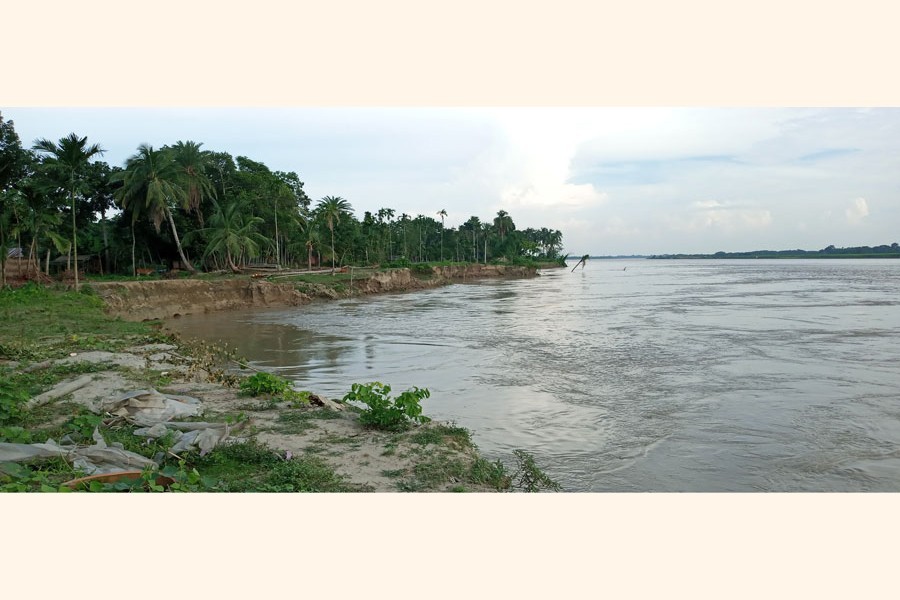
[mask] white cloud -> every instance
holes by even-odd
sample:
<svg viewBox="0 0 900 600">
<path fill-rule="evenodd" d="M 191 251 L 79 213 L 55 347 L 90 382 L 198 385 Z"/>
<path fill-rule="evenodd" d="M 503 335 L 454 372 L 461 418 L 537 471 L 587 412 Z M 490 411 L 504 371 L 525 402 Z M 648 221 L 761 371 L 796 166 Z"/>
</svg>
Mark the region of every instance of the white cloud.
<svg viewBox="0 0 900 600">
<path fill-rule="evenodd" d="M 853 224 L 859 224 L 869 213 L 869 209 L 867 201 L 863 197 L 858 197 L 852 201 L 851 206 L 846 209 L 845 213 L 848 223 Z"/>
<path fill-rule="evenodd" d="M 583 184 L 579 185 L 559 183 L 550 183 L 539 186 L 532 183 L 508 186 L 501 191 L 501 203 L 509 212 L 519 207 L 563 207 L 567 209 L 584 208 L 601 204 L 607 200 L 608 195 L 597 191 L 592 184 Z"/>
<path fill-rule="evenodd" d="M 773 222 L 771 210 L 758 208 L 744 208 L 739 205 L 715 200 L 695 201 L 689 209 L 681 214 L 673 214 L 666 219 L 668 226 L 680 231 L 698 233 L 706 231 L 713 231 L 729 233 L 761 229 L 770 226 Z"/>
</svg>

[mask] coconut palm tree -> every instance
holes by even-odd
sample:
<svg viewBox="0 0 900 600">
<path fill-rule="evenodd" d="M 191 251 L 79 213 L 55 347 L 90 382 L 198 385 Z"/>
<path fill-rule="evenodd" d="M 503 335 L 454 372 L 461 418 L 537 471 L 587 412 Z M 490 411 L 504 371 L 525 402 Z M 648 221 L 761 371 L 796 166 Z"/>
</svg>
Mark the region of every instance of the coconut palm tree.
<svg viewBox="0 0 900 600">
<path fill-rule="evenodd" d="M 181 184 L 185 189 L 187 195 L 185 201 L 185 209 L 196 214 L 202 227 L 203 217 L 201 206 L 204 199 L 216 199 L 215 189 L 206 172 L 207 168 L 210 164 L 210 152 L 201 150 L 202 143 L 178 141 L 175 145 L 170 148 L 173 158 L 181 172 Z"/>
<path fill-rule="evenodd" d="M 254 230 L 264 220 L 260 217 L 245 215 L 238 201 L 234 201 L 223 207 L 217 201 L 213 200 L 214 211 L 209 221 L 209 227 L 187 234 L 186 239 L 192 235 L 204 232 L 209 234 L 209 239 L 204 258 L 215 254 L 224 255 L 226 263 L 233 273 L 240 273 L 241 269 L 234 263 L 234 257 L 245 255 L 251 258 L 259 255 L 260 247 L 270 244 L 269 240 Z"/>
<path fill-rule="evenodd" d="M 436 213 L 441 217 L 441 260 L 443 263 L 443 243 L 444 223 L 444 219 L 447 215 L 447 211 L 444 209 L 442 209 Z"/>
<path fill-rule="evenodd" d="M 138 148 L 138 152 L 126 161 L 125 170 L 114 174 L 111 179 L 122 182 L 122 187 L 115 192 L 115 197 L 119 200 L 124 208 L 131 208 L 146 214 L 158 233 L 163 219 L 168 221 L 182 263 L 192 273 L 197 272 L 184 255 L 172 214 L 170 204 L 175 203 L 186 207 L 188 200 L 188 193 L 183 185 L 183 171 L 170 152 L 162 150 L 154 150 L 152 146 L 142 143 Z"/>
<path fill-rule="evenodd" d="M 78 185 L 91 159 L 106 152 L 97 144 L 87 145 L 87 137 L 80 137 L 73 133 L 60 139 L 57 144 L 46 138 L 36 140 L 33 146 L 33 150 L 43 153 L 46 157 L 44 163 L 54 171 L 65 189 L 68 191 L 72 214 L 72 242 L 74 257 L 75 290 L 79 291 L 77 240 L 75 196 Z"/>
<path fill-rule="evenodd" d="M 306 229 L 306 239 L 304 244 L 307 249 L 308 255 L 308 270 L 312 272 L 312 258 L 313 250 L 321 241 L 320 232 L 312 225 L 314 224 L 310 222 Z"/>
<path fill-rule="evenodd" d="M 352 207 L 346 200 L 340 197 L 330 196 L 325 196 L 319 202 L 317 208 L 329 229 L 331 233 L 332 267 L 332 276 L 335 272 L 335 256 L 334 233 L 334 225 L 339 224 L 342 216 L 352 212 Z"/>
<path fill-rule="evenodd" d="M 515 230 L 515 226 L 509 214 L 504 210 L 499 210 L 493 222 L 494 226 L 499 233 L 501 242 L 504 241 L 506 233 Z"/>
</svg>

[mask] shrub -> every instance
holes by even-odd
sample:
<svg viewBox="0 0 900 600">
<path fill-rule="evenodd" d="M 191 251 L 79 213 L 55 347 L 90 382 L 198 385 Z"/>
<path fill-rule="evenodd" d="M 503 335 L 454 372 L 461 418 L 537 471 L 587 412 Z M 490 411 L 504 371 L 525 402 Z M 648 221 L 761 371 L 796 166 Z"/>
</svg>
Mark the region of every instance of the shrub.
<svg viewBox="0 0 900 600">
<path fill-rule="evenodd" d="M 410 268 L 412 263 L 405 257 L 401 257 L 395 260 L 382 263 L 381 267 L 386 269 L 395 268 Z"/>
<path fill-rule="evenodd" d="M 431 420 L 422 414 L 421 400 L 430 396 L 429 389 L 414 387 L 401 393 L 397 398 L 392 399 L 389 395 L 391 387 L 378 382 L 371 382 L 366 384 L 354 383 L 349 393 L 344 396 L 343 401 L 356 401 L 365 404 L 368 409 L 363 411 L 360 416 L 360 420 L 365 426 L 388 431 L 402 431 L 408 429 L 413 422 L 424 423 Z"/>
<path fill-rule="evenodd" d="M 290 389 L 290 383 L 282 378 L 267 372 L 259 372 L 241 381 L 240 386 L 240 390 L 242 394 L 249 395 L 254 397 L 265 394 L 276 395 L 284 393 Z"/>
</svg>

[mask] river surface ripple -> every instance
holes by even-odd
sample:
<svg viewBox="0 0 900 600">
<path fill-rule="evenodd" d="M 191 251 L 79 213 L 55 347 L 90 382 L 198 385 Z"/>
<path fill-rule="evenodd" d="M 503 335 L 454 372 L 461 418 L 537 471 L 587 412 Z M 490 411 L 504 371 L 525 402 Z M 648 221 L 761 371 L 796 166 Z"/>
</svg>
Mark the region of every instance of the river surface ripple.
<svg viewBox="0 0 900 600">
<path fill-rule="evenodd" d="M 748 260 L 742 261 L 590 260 L 585 268 L 548 270 L 529 280 L 488 280 L 416 292 L 365 297 L 286 309 L 190 316 L 171 321 L 170 327 L 187 335 L 227 342 L 254 365 L 293 379 L 298 387 L 340 398 L 353 382 L 382 381 L 398 391 L 414 386 L 427 387 L 433 395 L 422 403 L 428 416 L 470 428 L 484 456 L 511 464 L 512 449 L 532 452 L 540 466 L 568 491 L 621 492 L 900 491 L 900 260 Z"/>
</svg>

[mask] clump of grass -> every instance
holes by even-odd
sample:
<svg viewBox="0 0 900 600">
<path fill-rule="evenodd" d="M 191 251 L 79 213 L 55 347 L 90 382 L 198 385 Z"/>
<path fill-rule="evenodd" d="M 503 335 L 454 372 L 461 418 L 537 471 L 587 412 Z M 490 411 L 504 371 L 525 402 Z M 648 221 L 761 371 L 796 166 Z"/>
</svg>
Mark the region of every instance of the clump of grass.
<svg viewBox="0 0 900 600">
<path fill-rule="evenodd" d="M 450 424 L 438 424 L 424 427 L 420 430 L 410 436 L 410 441 L 423 446 L 431 444 L 436 445 L 446 445 L 461 450 L 473 447 L 471 437 L 471 433 L 465 428 Z"/>
<path fill-rule="evenodd" d="M 458 481 L 464 479 L 468 473 L 468 466 L 464 460 L 447 452 L 441 451 L 429 455 L 427 459 L 416 464 L 412 470 L 412 478 L 398 482 L 398 490 L 409 492 L 433 490 L 450 481 Z"/>
<path fill-rule="evenodd" d="M 470 469 L 469 478 L 472 482 L 479 484 L 488 485 L 499 491 L 509 490 L 512 482 L 511 478 L 502 462 L 498 460 L 492 463 L 478 456 L 473 463 Z"/>
<path fill-rule="evenodd" d="M 194 465 L 199 471 L 216 480 L 214 491 L 237 492 L 330 492 L 361 491 L 360 487 L 348 483 L 322 460 L 314 456 L 296 456 L 287 461 L 264 444 L 252 440 L 242 443 L 218 446 L 207 455 L 197 460 Z"/>
</svg>

